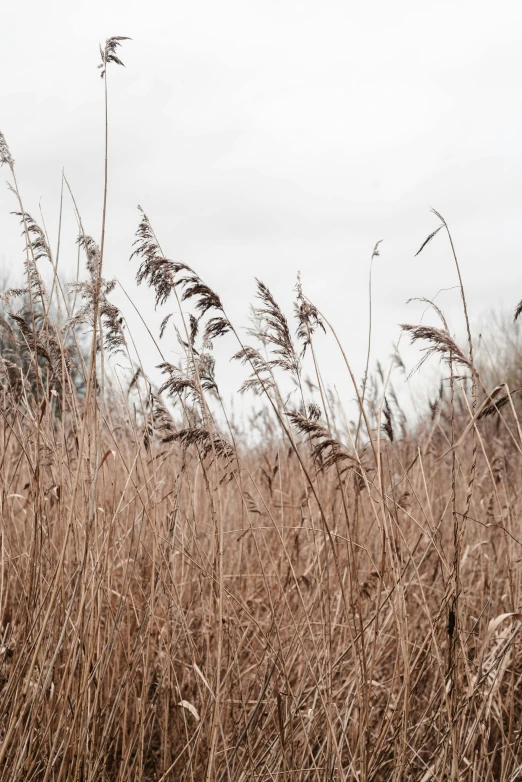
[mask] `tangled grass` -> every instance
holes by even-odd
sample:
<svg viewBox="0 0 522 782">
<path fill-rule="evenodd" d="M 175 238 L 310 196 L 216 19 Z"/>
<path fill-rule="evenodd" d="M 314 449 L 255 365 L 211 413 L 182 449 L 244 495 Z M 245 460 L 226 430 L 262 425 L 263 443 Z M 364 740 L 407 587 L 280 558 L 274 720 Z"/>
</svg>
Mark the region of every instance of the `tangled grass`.
<svg viewBox="0 0 522 782">
<path fill-rule="evenodd" d="M 467 350 L 457 346 L 440 311 L 438 326 L 404 326 L 405 332 L 425 346 L 424 355 L 441 359 L 449 376 L 426 415 L 413 428 L 406 425 L 390 377 L 367 374 L 358 384 L 337 334 L 298 284 L 294 323 L 288 320 L 265 283 L 259 282 L 248 346 L 227 315 L 224 302 L 193 270 L 166 257 L 147 216 L 141 210 L 133 255 L 138 282 L 153 288 L 158 306 L 169 306 L 159 336 L 174 343 L 183 356 L 177 366 L 162 360 L 163 385 L 157 388 L 130 352 L 125 317 L 110 300 L 113 283 L 103 279 L 104 226 L 100 244 L 85 234 L 78 214 L 79 243 L 85 258 L 85 278 L 66 288 L 57 276 L 48 237 L 25 209 L 8 143 L 0 133 L 0 162 L 7 166 L 25 238 L 25 286 L 3 292 L 0 371 L 0 780 L 51 782 L 166 780 L 242 782 L 249 780 L 412 780 L 513 781 L 522 778 L 521 509 L 522 436 L 513 361 L 501 365 L 504 376 L 493 378 L 476 365 L 469 327 Z M 212 344 L 226 334 L 248 374 L 242 392 L 257 395 L 247 433 L 234 426 L 216 384 Z M 359 409 L 354 422 L 323 383 L 315 336 L 323 331 L 338 344 Z M 101 49 L 106 98 L 108 65 L 122 63 L 115 53 L 125 37 L 114 37 Z M 110 362 L 117 353 L 133 368 L 125 382 Z M 442 230 L 453 245 L 447 223 L 442 221 L 420 250 Z M 467 323 L 467 308 L 458 259 L 454 256 Z M 52 286 L 45 284 L 40 265 L 52 266 Z"/>
</svg>

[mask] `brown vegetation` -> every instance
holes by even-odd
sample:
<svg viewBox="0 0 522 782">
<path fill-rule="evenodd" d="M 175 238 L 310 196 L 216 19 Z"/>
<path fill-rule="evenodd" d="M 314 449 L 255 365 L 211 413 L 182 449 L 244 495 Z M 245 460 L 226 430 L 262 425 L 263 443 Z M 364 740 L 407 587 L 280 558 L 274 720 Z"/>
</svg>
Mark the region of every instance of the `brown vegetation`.
<svg viewBox="0 0 522 782">
<path fill-rule="evenodd" d="M 0 133 L 0 160 L 9 171 L 25 238 L 25 286 L 3 293 L 0 371 L 0 779 L 43 782 L 163 780 L 242 782 L 249 780 L 474 780 L 509 782 L 522 777 L 521 530 L 519 472 L 522 468 L 516 345 L 494 369 L 477 366 L 468 324 L 468 346 L 460 348 L 436 307 L 437 327 L 405 326 L 406 335 L 426 346 L 425 355 L 443 359 L 445 380 L 426 417 L 407 428 L 389 376 L 381 374 L 357 384 L 338 336 L 298 285 L 294 322 L 289 322 L 265 284 L 258 284 L 249 346 L 243 343 L 220 298 L 190 267 L 168 260 L 147 216 L 141 210 L 133 256 L 138 282 L 153 287 L 158 305 L 169 305 L 156 346 L 172 340 L 184 355 L 178 366 L 162 360 L 163 385 L 156 389 L 139 363 L 124 385 L 111 369 L 111 355 L 118 353 L 132 365 L 124 317 L 109 300 L 114 284 L 103 279 L 104 230 L 99 245 L 85 233 L 78 214 L 79 242 L 86 261 L 86 278 L 66 288 L 54 273 L 50 287 L 42 281 L 41 264 L 56 265 L 46 234 L 25 210 L 9 148 Z M 230 421 L 215 381 L 212 343 L 225 335 L 248 372 L 242 391 L 257 395 L 247 435 Z M 316 342 L 319 330 L 337 343 L 358 407 L 355 424 L 323 382 Z M 442 224 L 428 239 L 449 240 L 468 323 L 464 289 L 448 225 Z M 105 79 L 122 38 L 113 38 L 102 48 L 102 75 Z M 305 361 L 314 376 L 305 382 Z"/>
</svg>

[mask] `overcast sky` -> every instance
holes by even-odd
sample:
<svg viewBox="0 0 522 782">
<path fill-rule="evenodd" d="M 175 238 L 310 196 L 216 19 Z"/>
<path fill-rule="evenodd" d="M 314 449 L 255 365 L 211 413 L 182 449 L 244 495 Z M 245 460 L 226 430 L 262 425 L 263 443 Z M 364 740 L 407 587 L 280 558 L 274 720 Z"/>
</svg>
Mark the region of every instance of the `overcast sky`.
<svg viewBox="0 0 522 782">
<path fill-rule="evenodd" d="M 117 275 L 143 311 L 149 313 L 151 297 L 134 287 L 128 258 L 142 203 L 168 256 L 190 264 L 219 292 L 236 322 L 246 323 L 255 275 L 262 279 L 287 308 L 300 269 L 306 292 L 332 318 L 357 368 L 363 365 L 366 341 L 368 263 L 376 240 L 384 240 L 374 267 L 374 357 L 387 359 L 400 322 L 419 320 L 422 309 L 405 303 L 412 296 L 434 296 L 439 289 L 455 287 L 456 277 L 447 242 L 441 233 L 418 259 L 413 254 L 438 221 L 428 212 L 431 205 L 444 214 L 454 234 L 473 319 L 478 323 L 495 307 L 511 311 L 522 296 L 521 254 L 522 244 L 522 2 L 462 0 L 456 2 L 293 0 L 104 1 L 4 3 L 0 33 L 0 126 L 10 144 L 27 210 L 37 215 L 40 199 L 50 235 L 56 237 L 61 169 L 65 169 L 89 233 L 99 238 L 103 165 L 103 88 L 98 69 L 98 43 L 111 35 L 130 35 L 120 54 L 127 68 L 110 67 L 110 175 L 106 276 Z M 5 188 L 0 189 L 0 257 L 9 271 L 22 264 L 20 230 L 9 213 L 16 206 Z M 75 266 L 73 211 L 66 205 L 71 241 L 63 246 L 61 269 L 72 278 Z M 457 290 L 441 293 L 437 300 L 450 314 L 452 329 L 461 329 Z M 325 345 L 323 356 L 333 365 L 334 349 Z"/>
</svg>

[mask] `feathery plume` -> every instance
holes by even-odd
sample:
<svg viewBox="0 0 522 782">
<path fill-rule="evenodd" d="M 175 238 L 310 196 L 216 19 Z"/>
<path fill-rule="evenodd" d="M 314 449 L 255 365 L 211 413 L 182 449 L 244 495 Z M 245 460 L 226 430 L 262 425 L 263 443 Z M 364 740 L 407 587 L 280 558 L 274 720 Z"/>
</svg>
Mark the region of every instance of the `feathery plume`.
<svg viewBox="0 0 522 782">
<path fill-rule="evenodd" d="M 165 303 L 174 289 L 176 275 L 180 270 L 192 271 L 185 263 L 170 261 L 163 256 L 149 220 L 142 208 L 137 206 L 142 216 L 137 230 L 134 245 L 136 249 L 131 254 L 130 259 L 136 257 L 140 259 L 140 264 L 136 277 L 137 284 L 144 282 L 155 291 L 156 299 L 156 307 Z"/>
<path fill-rule="evenodd" d="M 421 349 L 425 354 L 424 356 L 414 369 L 411 374 L 418 370 L 427 359 L 433 355 L 438 354 L 448 363 L 451 361 L 460 364 L 473 371 L 470 361 L 464 355 L 461 350 L 447 332 L 433 327 L 419 325 L 401 324 L 401 328 L 410 334 L 412 344 L 417 341 L 424 340 L 430 344 Z"/>
<path fill-rule="evenodd" d="M 387 399 L 385 396 L 383 409 L 384 421 L 382 428 L 383 431 L 391 442 L 393 443 L 394 439 L 393 418 L 392 413 Z"/>
<path fill-rule="evenodd" d="M 381 256 L 380 255 L 380 251 L 379 247 L 383 240 L 378 240 L 380 241 L 377 241 L 374 247 L 371 258 L 373 261 L 373 258 Z"/>
<path fill-rule="evenodd" d="M 162 438 L 162 443 L 179 442 L 185 451 L 192 445 L 197 445 L 202 458 L 205 458 L 215 453 L 217 457 L 223 459 L 227 465 L 234 459 L 235 452 L 233 446 L 220 434 L 216 432 L 210 432 L 204 427 L 189 427 L 165 434 Z"/>
<path fill-rule="evenodd" d="M 68 326 L 76 326 L 83 323 L 93 328 L 96 308 L 96 300 L 98 304 L 98 315 L 102 322 L 103 344 L 108 353 L 114 354 L 123 350 L 126 344 L 124 332 L 124 320 L 119 308 L 110 302 L 107 297 L 115 289 L 116 280 L 107 281 L 100 277 L 101 262 L 100 249 L 92 237 L 81 235 L 78 239 L 78 244 L 84 249 L 86 256 L 86 264 L 90 279 L 68 286 L 80 294 L 84 302 L 77 312 L 70 319 Z M 102 350 L 102 342 L 98 333 L 97 342 L 97 351 Z"/>
<path fill-rule="evenodd" d="M 294 305 L 295 316 L 298 322 L 297 335 L 298 340 L 302 343 L 301 357 L 304 357 L 307 349 L 311 343 L 311 338 L 314 332 L 319 328 L 326 334 L 325 326 L 316 307 L 303 296 L 301 279 L 299 273 L 296 287 L 297 293 L 297 299 Z"/>
<path fill-rule="evenodd" d="M 131 40 L 129 37 L 123 36 L 114 36 L 107 39 L 104 47 L 100 46 L 101 63 L 98 67 L 101 71 L 101 79 L 105 77 L 107 65 L 109 63 L 115 63 L 124 67 L 124 63 L 119 58 L 116 54 L 116 52 L 122 41 Z"/>
<path fill-rule="evenodd" d="M 416 258 L 433 239 L 444 226 L 444 224 L 442 224 L 439 226 L 431 233 L 428 236 L 424 241 L 419 249 L 415 254 Z"/>
<path fill-rule="evenodd" d="M 159 335 L 160 339 L 162 339 L 164 335 L 164 333 L 169 321 L 172 317 L 174 313 L 168 313 L 161 322 Z"/>
<path fill-rule="evenodd" d="M 7 142 L 3 133 L 0 130 L 0 165 L 6 164 L 11 167 L 14 165 L 14 160 L 11 155 Z"/>
<path fill-rule="evenodd" d="M 242 394 L 250 390 L 257 394 L 260 394 L 275 387 L 271 372 L 271 364 L 265 360 L 260 351 L 250 346 L 244 346 L 237 353 L 232 356 L 232 360 L 240 361 L 243 365 L 249 364 L 254 370 L 250 377 L 245 380 L 238 391 Z"/>
<path fill-rule="evenodd" d="M 131 255 L 131 259 L 135 256 L 141 260 L 136 279 L 139 286 L 143 281 L 156 292 L 156 307 L 165 304 L 175 288 L 180 287 L 182 291 L 181 301 L 195 300 L 195 307 L 199 312 L 199 318 L 190 317 L 190 338 L 192 347 L 198 330 L 197 321 L 213 310 L 220 312 L 220 316 L 215 316 L 208 321 L 204 335 L 204 342 L 210 344 L 213 339 L 227 333 L 231 327 L 224 315 L 223 307 L 219 296 L 199 278 L 197 274 L 186 264 L 172 261 L 164 257 L 149 220 L 142 208 L 138 207 L 142 215 L 136 234 L 135 249 Z M 160 335 L 162 336 L 169 319 L 168 315 L 161 324 Z M 180 278 L 176 276 L 183 271 L 188 273 Z"/>
<path fill-rule="evenodd" d="M 490 395 L 492 399 L 491 403 L 484 406 L 477 417 L 478 420 L 497 414 L 501 408 L 505 406 L 514 395 L 521 392 L 522 388 L 518 388 L 510 392 L 505 394 L 497 399 L 494 399 L 493 395 Z"/>
<path fill-rule="evenodd" d="M 315 403 L 310 403 L 308 409 L 308 419 L 312 421 L 318 421 L 322 414 L 321 408 Z"/>
<path fill-rule="evenodd" d="M 26 249 L 31 249 L 35 261 L 45 258 L 52 263 L 52 257 L 45 233 L 28 212 L 13 212 L 14 215 L 20 217 L 20 222 L 24 227 L 23 236 L 27 231 L 29 242 Z"/>
<path fill-rule="evenodd" d="M 336 439 L 332 438 L 328 430 L 318 422 L 314 412 L 314 417 L 308 417 L 299 412 L 287 413 L 291 422 L 299 432 L 308 436 L 312 442 L 312 457 L 324 471 L 333 465 L 349 460 L 355 462 L 355 457 L 347 450 L 345 446 Z"/>
<path fill-rule="evenodd" d="M 163 362 L 157 366 L 162 373 L 168 376 L 159 389 L 159 394 L 166 393 L 171 397 L 175 396 L 179 397 L 183 394 L 188 391 L 199 400 L 199 395 L 195 378 L 189 376 L 178 367 L 167 362 Z"/>
<path fill-rule="evenodd" d="M 261 301 L 262 306 L 254 308 L 254 315 L 258 320 L 259 326 L 256 330 L 251 332 L 256 336 L 266 345 L 270 346 L 273 354 L 276 358 L 270 360 L 266 366 L 277 367 L 289 372 L 298 380 L 301 373 L 301 362 L 295 350 L 286 318 L 270 291 L 264 283 L 256 278 L 257 288 L 256 297 Z"/>
</svg>

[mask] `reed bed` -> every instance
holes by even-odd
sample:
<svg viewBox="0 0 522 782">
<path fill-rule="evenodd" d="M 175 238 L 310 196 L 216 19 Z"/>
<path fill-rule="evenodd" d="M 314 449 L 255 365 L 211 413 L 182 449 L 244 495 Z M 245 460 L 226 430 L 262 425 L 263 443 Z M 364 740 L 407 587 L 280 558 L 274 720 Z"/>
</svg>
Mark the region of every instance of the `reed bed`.
<svg viewBox="0 0 522 782">
<path fill-rule="evenodd" d="M 138 283 L 151 287 L 165 315 L 159 334 L 149 333 L 160 356 L 173 344 L 182 357 L 176 366 L 161 358 L 159 385 L 136 355 L 124 315 L 111 301 L 114 283 L 103 278 L 106 199 L 99 242 L 87 234 L 76 210 L 84 272 L 73 285 L 62 282 L 46 231 L 27 213 L 9 146 L 0 133 L 0 160 L 7 170 L 24 238 L 24 283 L 2 293 L 0 380 L 0 780 L 59 782 L 170 780 L 233 782 L 294 780 L 413 780 L 512 781 L 522 778 L 521 511 L 522 434 L 519 422 L 518 366 L 514 357 L 486 370 L 475 358 L 461 271 L 447 222 L 435 212 L 439 225 L 426 241 L 446 241 L 461 291 L 468 341 L 461 347 L 440 310 L 429 302 L 434 326 L 406 324 L 403 333 L 422 349 L 421 360 L 441 360 L 444 382 L 414 426 L 408 424 L 394 389 L 394 373 L 403 371 L 398 352 L 393 370 L 354 378 L 347 346 L 298 283 L 294 311 L 288 319 L 264 282 L 258 281 L 248 341 L 227 316 L 226 303 L 190 266 L 170 260 L 145 211 L 139 210 L 132 257 Z M 241 426 L 224 403 L 216 383 L 213 344 L 222 338 L 246 373 L 242 391 L 253 401 L 249 419 Z M 347 411 L 326 383 L 318 345 L 324 334 L 335 343 L 355 407 Z M 113 37 L 100 50 L 107 109 L 107 80 L 125 37 Z"/>
</svg>

